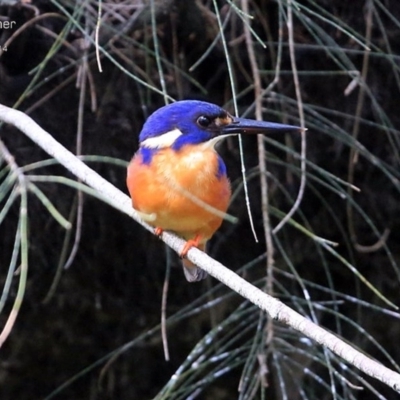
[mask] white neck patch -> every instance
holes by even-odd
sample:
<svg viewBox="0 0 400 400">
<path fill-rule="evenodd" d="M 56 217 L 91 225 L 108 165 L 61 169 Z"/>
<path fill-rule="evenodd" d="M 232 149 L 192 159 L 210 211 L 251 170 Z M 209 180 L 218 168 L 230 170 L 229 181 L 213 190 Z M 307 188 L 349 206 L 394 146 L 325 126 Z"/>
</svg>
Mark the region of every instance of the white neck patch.
<svg viewBox="0 0 400 400">
<path fill-rule="evenodd" d="M 176 140 L 178 138 L 183 134 L 178 128 L 175 129 L 167 132 L 161 135 L 148 138 L 144 140 L 141 144 L 142 147 L 151 148 L 157 149 L 170 147 Z"/>
</svg>

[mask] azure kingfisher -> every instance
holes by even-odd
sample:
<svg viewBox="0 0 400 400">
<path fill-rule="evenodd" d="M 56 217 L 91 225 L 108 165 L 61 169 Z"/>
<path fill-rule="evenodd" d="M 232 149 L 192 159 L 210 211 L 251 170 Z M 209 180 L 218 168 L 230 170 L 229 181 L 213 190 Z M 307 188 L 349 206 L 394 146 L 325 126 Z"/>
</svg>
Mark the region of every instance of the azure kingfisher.
<svg viewBox="0 0 400 400">
<path fill-rule="evenodd" d="M 204 251 L 207 242 L 220 226 L 228 207 L 231 196 L 231 189 L 224 162 L 215 150 L 215 145 L 228 136 L 242 134 L 300 132 L 301 127 L 234 117 L 221 107 L 207 102 L 191 100 L 184 100 L 167 105 L 154 112 L 146 121 L 139 136 L 139 148 L 128 166 L 127 177 L 127 184 L 134 208 L 142 213 L 155 215 L 155 220 L 149 223 L 155 227 L 155 234 L 160 235 L 165 230 L 172 231 L 187 241 L 180 255 L 184 258 L 192 246 Z M 185 277 L 190 282 L 202 280 L 207 276 L 206 272 L 186 259 L 183 259 Z"/>
</svg>

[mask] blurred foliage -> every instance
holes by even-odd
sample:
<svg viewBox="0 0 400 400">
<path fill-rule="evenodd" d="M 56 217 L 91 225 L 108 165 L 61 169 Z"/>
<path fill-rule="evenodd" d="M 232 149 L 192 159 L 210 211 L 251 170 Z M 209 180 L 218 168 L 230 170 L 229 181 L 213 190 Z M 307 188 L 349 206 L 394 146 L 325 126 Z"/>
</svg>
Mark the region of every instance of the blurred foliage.
<svg viewBox="0 0 400 400">
<path fill-rule="evenodd" d="M 400 213 L 399 102 L 400 80 L 400 4 L 395 0 L 312 1 L 276 0 L 104 1 L 34 0 L 11 5 L 0 1 L 0 21 L 17 21 L 13 29 L 0 29 L 0 103 L 25 111 L 65 146 L 84 158 L 93 168 L 118 187 L 125 190 L 125 166 L 137 147 L 137 138 L 144 119 L 170 99 L 201 99 L 220 104 L 230 111 L 254 118 L 256 88 L 244 32 L 250 28 L 259 73 L 263 119 L 300 124 L 299 105 L 294 78 L 297 73 L 307 129 L 306 188 L 299 210 L 273 238 L 275 264 L 272 277 L 273 294 L 300 313 L 331 330 L 391 368 L 399 371 L 400 316 L 388 302 L 399 304 Z M 23 298 L 21 310 L 0 355 L 0 399 L 153 399 L 395 399 L 397 395 L 388 387 L 364 376 L 332 354 L 287 327 L 274 323 L 252 305 L 211 279 L 201 284 L 186 284 L 176 255 L 171 257 L 159 241 L 126 217 L 95 198 L 82 193 L 73 177 L 11 126 L 1 126 L 0 202 L 0 235 L 1 327 L 5 327 Z M 266 256 L 261 207 L 257 144 L 255 138 L 243 138 L 243 151 L 252 212 L 259 243 L 254 241 L 246 210 L 237 139 L 230 139 L 219 150 L 226 161 L 235 193 L 229 212 L 241 219 L 237 225 L 226 223 L 211 242 L 210 254 L 258 286 L 266 286 Z M 300 186 L 300 138 L 265 137 L 271 225 L 276 226 L 293 205 Z M 173 265 L 169 287 L 167 324 L 171 361 L 164 361 L 159 326 L 163 282 L 167 260 Z M 293 38 L 287 28 L 290 12 L 293 18 Z M 294 59 L 290 59 L 290 40 L 294 47 Z M 338 243 L 336 248 L 323 239 Z M 242 11 L 247 7 L 251 17 Z"/>
</svg>

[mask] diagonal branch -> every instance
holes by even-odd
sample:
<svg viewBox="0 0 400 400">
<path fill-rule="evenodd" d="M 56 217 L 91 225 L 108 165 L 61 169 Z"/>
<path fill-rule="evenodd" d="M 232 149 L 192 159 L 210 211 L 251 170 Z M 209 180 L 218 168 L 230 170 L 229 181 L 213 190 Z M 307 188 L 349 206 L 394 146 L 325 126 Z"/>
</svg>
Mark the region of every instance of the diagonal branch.
<svg viewBox="0 0 400 400">
<path fill-rule="evenodd" d="M 235 273 L 196 248 L 192 248 L 188 253 L 188 259 L 202 268 L 215 278 L 269 314 L 272 318 L 291 327 L 329 349 L 360 370 L 386 384 L 396 391 L 400 393 L 400 375 L 357 350 L 335 335 L 315 324 L 276 299 L 244 280 Z M 109 204 L 133 218 L 149 231 L 154 232 L 153 228 L 142 220 L 137 212 L 132 209 L 129 197 L 123 193 L 91 169 L 60 144 L 29 117 L 22 112 L 0 105 L 0 120 L 15 126 L 57 160 L 71 172 L 84 182 L 99 192 Z M 182 251 L 185 241 L 168 232 L 164 232 L 161 237 L 164 242 L 178 253 Z"/>
</svg>

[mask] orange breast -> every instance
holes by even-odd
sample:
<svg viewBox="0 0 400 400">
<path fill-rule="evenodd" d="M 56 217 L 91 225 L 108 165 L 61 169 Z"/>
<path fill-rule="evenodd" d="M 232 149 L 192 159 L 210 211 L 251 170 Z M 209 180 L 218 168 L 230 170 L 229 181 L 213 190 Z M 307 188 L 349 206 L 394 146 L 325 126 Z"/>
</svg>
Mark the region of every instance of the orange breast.
<svg viewBox="0 0 400 400">
<path fill-rule="evenodd" d="M 213 149 L 187 145 L 177 152 L 168 148 L 156 151 L 149 164 L 143 163 L 142 155 L 138 152 L 132 160 L 128 168 L 127 185 L 132 199 L 133 207 L 142 212 L 156 214 L 156 219 L 152 224 L 165 230 L 174 231 L 187 240 L 192 238 L 196 235 L 201 235 L 203 242 L 207 241 L 219 227 L 222 222 L 222 218 L 207 207 L 208 205 L 224 214 L 227 210 L 231 194 L 230 183 L 225 175 L 218 177 L 218 155 Z"/>
</svg>

